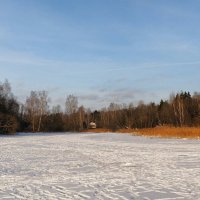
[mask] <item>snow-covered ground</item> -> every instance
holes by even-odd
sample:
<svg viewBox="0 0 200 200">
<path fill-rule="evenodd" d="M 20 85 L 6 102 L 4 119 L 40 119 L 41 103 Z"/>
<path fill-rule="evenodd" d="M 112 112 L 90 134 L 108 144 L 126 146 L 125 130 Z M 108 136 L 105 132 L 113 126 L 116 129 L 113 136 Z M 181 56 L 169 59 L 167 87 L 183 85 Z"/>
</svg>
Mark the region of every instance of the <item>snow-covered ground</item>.
<svg viewBox="0 0 200 200">
<path fill-rule="evenodd" d="M 67 134 L 21 134 L 17 136 L 0 136 L 0 199 L 62 199 L 118 199 L 155 200 L 160 199 L 169 200 L 173 199 L 180 200 L 196 200 L 200 199 L 200 140 L 192 140 L 160 139 L 134 136 L 126 134 L 95 134 L 91 133 L 81 134 Z"/>
</svg>

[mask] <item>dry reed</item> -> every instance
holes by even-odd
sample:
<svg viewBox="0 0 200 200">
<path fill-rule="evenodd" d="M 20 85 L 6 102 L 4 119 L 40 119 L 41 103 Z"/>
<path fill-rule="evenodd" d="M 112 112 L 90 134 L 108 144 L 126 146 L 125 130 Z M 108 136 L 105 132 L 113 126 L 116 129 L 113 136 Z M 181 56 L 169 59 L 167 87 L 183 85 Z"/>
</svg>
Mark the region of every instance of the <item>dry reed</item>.
<svg viewBox="0 0 200 200">
<path fill-rule="evenodd" d="M 135 133 L 138 134 L 148 136 L 164 137 L 167 138 L 200 138 L 200 128 L 190 127 L 158 127 L 154 128 L 150 128 L 142 129 L 135 130 Z"/>
<path fill-rule="evenodd" d="M 174 138 L 190 138 L 188 139 L 196 138 L 200 138 L 200 128 L 192 127 L 174 127 L 163 126 L 159 127 L 152 128 L 136 129 L 119 129 L 115 131 L 113 131 L 109 129 L 90 129 L 82 131 L 82 132 L 86 132 L 105 133 L 112 132 L 119 133 L 131 133 L 133 134 L 146 136 L 155 137 Z"/>
</svg>

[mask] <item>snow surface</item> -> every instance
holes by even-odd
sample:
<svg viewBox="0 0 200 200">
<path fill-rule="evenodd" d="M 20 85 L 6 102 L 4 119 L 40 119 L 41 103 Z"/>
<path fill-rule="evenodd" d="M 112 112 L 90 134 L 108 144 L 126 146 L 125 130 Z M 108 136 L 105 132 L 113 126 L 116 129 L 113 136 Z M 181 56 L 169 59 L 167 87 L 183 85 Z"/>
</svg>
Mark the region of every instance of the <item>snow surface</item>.
<svg viewBox="0 0 200 200">
<path fill-rule="evenodd" d="M 60 134 L 20 134 L 16 136 L 0 136 L 0 200 L 17 199 L 85 199 L 117 199 L 156 200 L 160 199 L 167 200 L 191 200 L 196 200 L 200 199 L 200 140 L 194 140 L 162 139 L 141 137 L 124 134 L 98 134 L 90 133 L 78 134 L 70 133 Z"/>
</svg>

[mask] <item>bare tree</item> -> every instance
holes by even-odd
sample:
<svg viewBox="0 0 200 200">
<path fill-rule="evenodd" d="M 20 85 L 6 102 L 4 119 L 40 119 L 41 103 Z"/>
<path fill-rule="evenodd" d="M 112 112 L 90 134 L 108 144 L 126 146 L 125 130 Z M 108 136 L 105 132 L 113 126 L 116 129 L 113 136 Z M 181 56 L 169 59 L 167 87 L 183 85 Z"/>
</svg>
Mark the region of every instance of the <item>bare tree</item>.
<svg viewBox="0 0 200 200">
<path fill-rule="evenodd" d="M 179 126 L 183 126 L 184 122 L 185 115 L 184 114 L 184 101 L 180 94 L 177 94 L 175 97 L 171 96 L 171 102 L 174 113 L 175 118 L 176 120 L 176 124 Z"/>
<path fill-rule="evenodd" d="M 30 96 L 26 98 L 26 103 L 25 105 L 28 117 L 29 120 L 32 126 L 32 131 L 34 132 L 37 130 L 39 132 L 41 128 L 42 119 L 43 115 L 47 112 L 48 106 L 48 101 L 49 101 L 47 92 L 45 91 L 31 91 Z"/>
<path fill-rule="evenodd" d="M 39 116 L 38 128 L 38 132 L 40 131 L 42 119 L 43 115 L 46 114 L 46 113 L 48 109 L 48 102 L 49 100 L 47 91 L 39 91 L 38 94 L 38 101 L 39 105 L 38 110 L 39 108 L 39 114 L 38 112 Z"/>
<path fill-rule="evenodd" d="M 2 84 L 0 84 L 0 95 L 4 97 L 5 98 L 9 98 L 13 97 L 13 95 L 11 91 L 11 86 L 7 79 L 6 79 L 4 83 Z"/>
<path fill-rule="evenodd" d="M 27 114 L 28 115 L 28 119 L 30 122 L 32 127 L 32 131 L 35 132 L 36 128 L 35 129 L 36 123 L 36 118 L 38 110 L 39 101 L 38 99 L 38 95 L 36 91 L 31 91 L 30 95 L 31 96 L 27 97 L 25 105 Z"/>
<path fill-rule="evenodd" d="M 78 112 L 79 120 L 78 119 L 79 123 L 79 129 L 82 130 L 83 128 L 85 114 L 85 110 L 83 106 L 82 106 L 78 108 Z"/>
<path fill-rule="evenodd" d="M 57 114 L 63 112 L 60 110 L 62 110 L 60 105 L 57 105 L 52 107 L 51 111 L 53 114 Z"/>
<path fill-rule="evenodd" d="M 66 113 L 69 115 L 73 114 L 77 111 L 78 107 L 78 98 L 77 97 L 73 95 L 69 95 L 66 100 L 65 105 L 66 109 Z"/>
<path fill-rule="evenodd" d="M 73 95 L 69 95 L 66 100 L 65 105 L 67 117 L 68 123 L 68 125 L 70 129 L 76 131 L 74 130 L 78 129 L 79 123 L 78 124 L 79 118 L 79 117 L 77 113 L 76 113 L 78 110 L 78 99 L 77 97 Z"/>
</svg>

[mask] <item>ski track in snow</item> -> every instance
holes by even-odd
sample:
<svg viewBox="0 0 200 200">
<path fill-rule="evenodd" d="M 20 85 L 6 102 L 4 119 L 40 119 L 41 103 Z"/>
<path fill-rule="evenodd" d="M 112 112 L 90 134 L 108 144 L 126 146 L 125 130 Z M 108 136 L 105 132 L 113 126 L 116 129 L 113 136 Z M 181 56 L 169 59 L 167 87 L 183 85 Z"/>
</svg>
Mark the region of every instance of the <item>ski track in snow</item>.
<svg viewBox="0 0 200 200">
<path fill-rule="evenodd" d="M 25 199 L 58 199 L 63 200 L 68 199 L 83 200 L 87 199 L 110 200 L 115 200 L 119 199 L 126 200 L 130 199 L 141 200 L 196 200 L 200 199 L 200 140 L 194 140 L 163 139 L 142 137 L 125 134 L 93 134 L 95 133 L 73 134 L 66 133 L 64 134 L 20 134 L 16 136 L 0 136 L 0 200 Z"/>
</svg>

